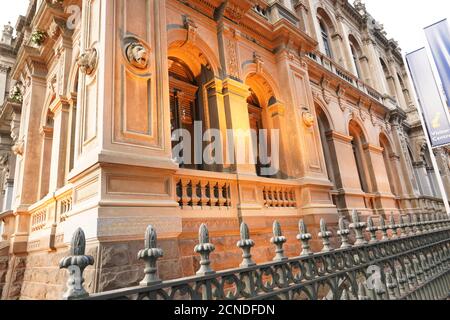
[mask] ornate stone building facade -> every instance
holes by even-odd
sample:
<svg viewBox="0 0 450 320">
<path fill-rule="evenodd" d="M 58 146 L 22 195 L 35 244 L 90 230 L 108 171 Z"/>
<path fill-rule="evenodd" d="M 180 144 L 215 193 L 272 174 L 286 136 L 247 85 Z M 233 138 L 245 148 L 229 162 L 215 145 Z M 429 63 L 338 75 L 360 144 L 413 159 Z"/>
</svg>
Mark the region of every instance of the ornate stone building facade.
<svg viewBox="0 0 450 320">
<path fill-rule="evenodd" d="M 76 228 L 81 227 L 86 231 L 88 251 L 97 263 L 85 273 L 87 287 L 92 293 L 136 284 L 142 277 L 142 269 L 136 258 L 147 224 L 155 225 L 166 254 L 160 262 L 160 278 L 168 279 L 192 275 L 199 264 L 192 250 L 200 223 L 206 222 L 217 246 L 214 258 L 216 270 L 234 266 L 242 257 L 236 245 L 240 221 L 245 221 L 251 226 L 252 238 L 260 243 L 268 243 L 274 218 L 282 223 L 288 238 L 287 253 L 294 253 L 298 218 L 302 217 L 314 233 L 322 217 L 332 225 L 355 208 L 365 216 L 445 211 L 412 96 L 412 89 L 398 44 L 388 39 L 382 27 L 366 10 L 360 0 L 352 4 L 344 0 L 189 0 L 31 0 L 27 15 L 19 20 L 14 51 L 17 61 L 10 73 L 14 99 L 8 99 L 2 110 L 2 147 L 8 156 L 2 159 L 2 168 L 10 168 L 4 179 L 4 203 L 10 204 L 0 216 L 4 225 L 0 250 L 0 289 L 3 299 L 59 299 L 65 285 L 66 273 L 58 270 L 58 260 L 67 254 L 69 241 Z M 175 128 L 195 132 L 194 121 L 222 132 L 222 145 L 243 138 L 235 133 L 237 129 L 280 130 L 280 172 L 272 177 L 261 176 L 263 164 L 179 164 L 173 160 L 171 135 Z M 450 186 L 448 151 L 442 150 L 438 156 L 446 185 Z M 267 247 L 257 247 L 254 253 L 255 261 L 267 261 L 271 255 Z M 244 136 L 244 143 L 257 146 L 257 140 Z M 234 135 L 226 135 L 227 129 L 233 129 Z M 9 187 L 14 182 L 12 197 Z"/>
</svg>

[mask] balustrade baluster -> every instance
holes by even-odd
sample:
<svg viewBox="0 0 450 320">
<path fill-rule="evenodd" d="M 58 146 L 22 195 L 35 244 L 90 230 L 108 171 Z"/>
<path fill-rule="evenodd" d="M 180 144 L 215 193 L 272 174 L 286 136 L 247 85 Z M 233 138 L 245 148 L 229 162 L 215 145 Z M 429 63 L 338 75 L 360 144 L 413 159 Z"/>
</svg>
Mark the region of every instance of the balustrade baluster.
<svg viewBox="0 0 450 320">
<path fill-rule="evenodd" d="M 199 203 L 202 208 L 206 207 L 208 203 L 208 199 L 209 200 L 206 194 L 207 190 L 208 182 L 206 181 L 201 180 L 199 183 L 200 195 L 200 199 Z"/>
<path fill-rule="evenodd" d="M 220 209 L 221 208 L 225 206 L 227 201 L 224 195 L 223 185 L 219 182 L 217 185 L 217 203 Z"/>
<path fill-rule="evenodd" d="M 200 187 L 199 186 L 199 181 L 197 180 L 193 180 L 191 181 L 192 193 L 192 206 L 195 207 L 201 206 L 201 195 L 200 197 L 198 196 Z"/>
<path fill-rule="evenodd" d="M 227 207 L 230 208 L 232 207 L 231 190 L 231 185 L 228 183 L 226 183 L 225 186 L 226 190 L 227 202 Z"/>
<path fill-rule="evenodd" d="M 189 203 L 191 200 L 188 194 L 189 184 L 190 183 L 188 180 L 182 179 L 180 180 L 181 186 L 181 193 L 182 191 L 181 200 L 181 205 L 183 208 L 187 207 Z"/>
</svg>

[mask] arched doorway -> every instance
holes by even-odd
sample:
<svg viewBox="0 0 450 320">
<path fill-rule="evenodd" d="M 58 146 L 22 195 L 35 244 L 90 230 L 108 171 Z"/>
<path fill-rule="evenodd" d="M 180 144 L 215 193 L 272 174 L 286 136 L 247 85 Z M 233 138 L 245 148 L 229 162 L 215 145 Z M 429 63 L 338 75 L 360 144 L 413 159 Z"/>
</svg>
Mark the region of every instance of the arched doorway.
<svg viewBox="0 0 450 320">
<path fill-rule="evenodd" d="M 203 162 L 203 143 L 195 143 L 195 139 L 203 140 L 204 129 L 208 127 L 206 112 L 207 114 L 207 104 L 205 94 L 203 89 L 205 84 L 214 77 L 212 72 L 207 65 L 201 64 L 195 74 L 190 66 L 180 58 L 175 56 L 169 56 L 169 82 L 170 104 L 170 112 L 171 132 L 181 129 L 189 133 L 191 139 L 182 138 L 183 149 L 180 155 L 174 153 L 174 157 L 182 168 L 201 170 L 205 169 Z M 179 140 L 172 141 L 172 148 L 181 143 Z M 201 129 L 196 131 L 196 126 Z M 195 156 L 196 152 L 199 156 Z"/>
<path fill-rule="evenodd" d="M 249 119 L 249 128 L 253 131 L 251 137 L 256 163 L 255 168 L 258 176 L 276 178 L 280 177 L 281 173 L 271 176 L 264 174 L 264 168 L 269 168 L 271 164 L 270 160 L 272 156 L 271 143 L 271 129 L 274 129 L 273 123 L 268 111 L 268 108 L 276 104 L 277 100 L 272 89 L 264 78 L 261 75 L 253 74 L 246 78 L 246 83 L 249 87 L 249 94 L 247 100 L 247 104 Z"/>
</svg>

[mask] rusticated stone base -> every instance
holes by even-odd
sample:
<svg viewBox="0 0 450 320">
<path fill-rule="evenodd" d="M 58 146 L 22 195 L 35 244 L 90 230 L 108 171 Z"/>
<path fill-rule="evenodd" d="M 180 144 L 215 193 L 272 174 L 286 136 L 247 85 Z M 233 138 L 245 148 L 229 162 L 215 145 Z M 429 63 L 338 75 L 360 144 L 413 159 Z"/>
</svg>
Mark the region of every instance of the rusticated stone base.
<svg viewBox="0 0 450 320">
<path fill-rule="evenodd" d="M 30 253 L 27 258 L 26 267 L 23 278 L 23 284 L 21 290 L 20 299 L 29 300 L 27 299 L 48 300 L 58 300 L 62 299 L 63 294 L 66 289 L 66 284 L 68 276 L 67 270 L 59 270 L 59 261 L 64 257 L 68 256 L 68 249 L 60 249 L 55 252 L 42 252 Z M 94 292 L 95 268 L 89 267 L 84 271 L 85 287 L 88 292 Z M 97 247 L 87 248 L 87 254 L 96 257 Z"/>
<path fill-rule="evenodd" d="M 20 299 L 21 295 L 21 290 L 24 278 L 24 275 L 26 267 L 26 257 L 22 256 L 11 256 L 8 261 L 8 270 L 5 277 L 6 281 L 2 294 L 2 300 L 15 300 Z"/>
<path fill-rule="evenodd" d="M 6 284 L 6 279 L 8 270 L 9 260 L 7 248 L 2 249 L 4 250 L 0 250 L 0 298 L 1 298 L 3 294 L 3 290 Z"/>
</svg>

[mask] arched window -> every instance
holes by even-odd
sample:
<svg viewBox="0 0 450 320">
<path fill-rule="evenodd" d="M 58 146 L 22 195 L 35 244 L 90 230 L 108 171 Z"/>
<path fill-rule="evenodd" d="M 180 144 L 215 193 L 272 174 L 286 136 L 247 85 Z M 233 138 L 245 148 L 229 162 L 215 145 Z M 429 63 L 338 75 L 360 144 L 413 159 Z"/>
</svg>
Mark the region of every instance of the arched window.
<svg viewBox="0 0 450 320">
<path fill-rule="evenodd" d="M 256 164 L 255 168 L 258 176 L 263 176 L 269 178 L 280 178 L 282 174 L 281 170 L 274 175 L 268 175 L 265 169 L 271 168 L 273 156 L 279 156 L 272 154 L 272 150 L 271 129 L 273 129 L 273 122 L 268 112 L 268 108 L 274 105 L 278 102 L 272 89 L 266 80 L 261 75 L 253 74 L 246 78 L 246 84 L 249 88 L 249 95 L 247 99 L 247 103 L 249 120 L 249 126 L 253 133 L 251 138 Z M 264 141 L 260 140 L 264 137 L 261 130 L 265 130 L 266 137 Z"/>
<path fill-rule="evenodd" d="M 187 145 L 183 145 L 183 150 L 181 156 L 188 157 L 186 151 L 189 150 L 191 155 L 190 159 L 179 160 L 180 167 L 194 169 L 200 169 L 195 165 L 194 152 L 194 122 L 200 119 L 198 92 L 199 87 L 193 74 L 187 65 L 182 61 L 176 58 L 170 58 L 169 64 L 170 108 L 171 132 L 180 129 L 186 130 L 190 133 L 191 141 Z M 181 142 L 173 140 L 172 145 L 173 148 Z M 183 139 L 182 143 L 188 143 Z"/>
<path fill-rule="evenodd" d="M 403 80 L 399 73 L 397 76 L 400 84 L 405 101 L 408 105 L 411 101 L 411 100 L 408 89 L 407 89 Z"/>
<path fill-rule="evenodd" d="M 363 192 L 368 193 L 370 192 L 370 184 L 367 169 L 368 167 L 366 161 L 366 157 L 364 153 L 364 144 L 367 142 L 361 128 L 353 119 L 350 123 L 350 136 L 353 138 L 352 143 L 353 151 L 353 155 L 355 160 L 357 172 L 361 188 Z"/>
<path fill-rule="evenodd" d="M 387 93 L 392 96 L 394 97 L 395 95 L 395 85 L 393 81 L 393 79 L 390 73 L 387 65 L 384 61 L 384 60 L 380 58 L 380 62 L 383 72 L 386 82 L 387 89 Z"/>
<path fill-rule="evenodd" d="M 261 170 L 262 166 L 259 155 L 260 153 L 260 140 L 259 133 L 261 129 L 264 129 L 263 120 L 263 116 L 262 114 L 263 110 L 258 98 L 254 92 L 254 91 L 250 89 L 250 95 L 247 99 L 248 111 L 250 124 L 250 128 L 256 132 L 256 136 L 252 136 L 252 142 L 253 146 L 256 146 L 256 155 L 257 159 L 256 168 L 257 175 L 261 175 Z"/>
<path fill-rule="evenodd" d="M 352 34 L 350 34 L 348 38 L 349 39 L 351 55 L 352 55 L 352 60 L 356 73 L 356 74 L 360 79 L 365 80 L 364 78 L 365 74 L 364 74 L 361 62 L 361 58 L 363 54 L 360 44 Z"/>
<path fill-rule="evenodd" d="M 358 78 L 362 78 L 361 70 L 360 69 L 359 58 L 357 53 L 356 50 L 353 45 L 350 45 L 351 49 L 352 56 L 353 60 L 356 70 Z"/>
<path fill-rule="evenodd" d="M 319 19 L 319 23 L 321 34 L 321 36 L 325 52 L 325 53 L 328 57 L 332 58 L 333 56 L 331 48 L 331 43 L 329 37 L 329 33 L 324 21 L 320 20 Z"/>
<path fill-rule="evenodd" d="M 333 182 L 334 188 L 337 189 L 336 182 L 335 171 L 333 165 L 337 161 L 332 159 L 332 151 L 330 148 L 327 136 L 328 132 L 331 131 L 331 128 L 327 117 L 323 110 L 318 106 L 316 104 L 316 111 L 319 129 L 325 161 L 325 163 L 327 170 L 328 177 L 331 182 Z"/>
</svg>

